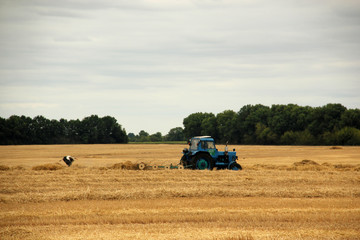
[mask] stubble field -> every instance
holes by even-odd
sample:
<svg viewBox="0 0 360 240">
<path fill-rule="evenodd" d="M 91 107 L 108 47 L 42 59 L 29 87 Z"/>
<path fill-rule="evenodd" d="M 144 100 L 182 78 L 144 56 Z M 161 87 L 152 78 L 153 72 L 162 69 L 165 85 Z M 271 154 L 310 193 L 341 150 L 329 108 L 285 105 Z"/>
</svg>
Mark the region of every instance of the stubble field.
<svg viewBox="0 0 360 240">
<path fill-rule="evenodd" d="M 180 239 L 215 239 L 228 240 L 251 239 L 360 239 L 360 147 L 346 147 L 250 146 L 230 146 L 229 149 L 236 148 L 243 171 L 148 170 L 144 171 L 121 169 L 142 162 L 151 165 L 166 165 L 178 163 L 183 149 L 187 145 L 163 145 L 129 144 L 125 145 L 78 145 L 0 146 L 0 239 Z M 77 158 L 73 166 L 67 167 L 61 160 L 64 155 L 71 155 Z M 225 146 L 217 146 L 221 151 Z"/>
</svg>

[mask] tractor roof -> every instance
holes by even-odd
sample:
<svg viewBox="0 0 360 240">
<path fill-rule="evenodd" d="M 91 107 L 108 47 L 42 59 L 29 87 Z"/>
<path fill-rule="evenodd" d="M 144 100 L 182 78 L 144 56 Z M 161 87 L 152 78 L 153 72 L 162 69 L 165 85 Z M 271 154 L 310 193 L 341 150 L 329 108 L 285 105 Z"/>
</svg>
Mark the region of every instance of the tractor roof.
<svg viewBox="0 0 360 240">
<path fill-rule="evenodd" d="M 194 136 L 196 137 L 192 137 L 198 139 L 203 139 L 212 140 L 214 139 L 210 136 Z"/>
</svg>

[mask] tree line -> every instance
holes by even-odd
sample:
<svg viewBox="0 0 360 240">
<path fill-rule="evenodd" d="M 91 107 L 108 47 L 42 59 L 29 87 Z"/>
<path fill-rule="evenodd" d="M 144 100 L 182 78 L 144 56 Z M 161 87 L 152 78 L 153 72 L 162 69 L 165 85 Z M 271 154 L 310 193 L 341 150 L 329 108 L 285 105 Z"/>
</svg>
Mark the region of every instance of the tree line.
<svg viewBox="0 0 360 240">
<path fill-rule="evenodd" d="M 60 121 L 47 119 L 42 116 L 37 116 L 33 118 L 13 115 L 7 119 L 0 118 L 0 144 L 3 145 L 39 144 L 84 144 L 107 143 L 128 143 L 128 138 L 126 132 L 117 121 L 114 117 L 106 116 L 101 118 L 96 115 L 92 115 L 81 120 L 70 120 L 60 119 Z"/>
<path fill-rule="evenodd" d="M 6 119 L 0 117 L 0 145 L 25 144 L 80 144 L 113 143 L 144 142 L 184 141 L 194 136 L 203 135 L 210 135 L 219 143 L 245 144 L 276 145 L 360 145 L 360 109 L 348 109 L 340 104 L 328 104 L 320 107 L 300 106 L 294 104 L 266 106 L 258 104 L 256 105 L 245 105 L 237 112 L 229 109 L 217 114 L 199 112 L 191 114 L 183 119 L 183 127 L 174 127 L 164 136 L 159 132 L 151 135 L 142 129 L 138 134 L 131 133 L 127 134 L 114 117 L 106 116 L 101 118 L 96 115 L 92 115 L 81 120 L 49 120 L 42 116 L 32 118 L 24 116 L 12 116 Z"/>
<path fill-rule="evenodd" d="M 129 142 L 161 142 L 168 141 L 166 142 L 177 141 L 185 141 L 186 139 L 184 133 L 184 129 L 181 127 L 174 127 L 176 128 L 172 128 L 164 137 L 160 132 L 158 132 L 154 134 L 150 134 L 143 130 L 140 131 L 139 134 L 129 133 L 128 136 Z"/>
<path fill-rule="evenodd" d="M 266 106 L 258 104 L 244 106 L 237 112 L 230 110 L 226 110 L 216 115 L 212 113 L 204 113 L 200 112 L 191 114 L 183 120 L 184 130 L 184 136 L 187 138 L 198 135 L 208 135 L 212 136 L 219 142 L 223 143 L 227 142 L 235 144 L 259 144 L 263 145 L 267 144 L 296 145 L 360 145 L 360 109 L 348 109 L 340 104 L 328 104 L 321 107 L 299 106 L 295 104 Z"/>
</svg>

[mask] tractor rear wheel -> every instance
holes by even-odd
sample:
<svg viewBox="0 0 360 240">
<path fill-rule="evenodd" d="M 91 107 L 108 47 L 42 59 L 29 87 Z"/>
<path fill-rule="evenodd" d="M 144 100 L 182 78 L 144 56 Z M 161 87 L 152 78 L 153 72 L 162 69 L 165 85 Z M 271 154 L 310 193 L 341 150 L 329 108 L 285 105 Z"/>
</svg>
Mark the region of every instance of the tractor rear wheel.
<svg viewBox="0 0 360 240">
<path fill-rule="evenodd" d="M 214 167 L 214 161 L 212 157 L 207 154 L 199 154 L 194 157 L 192 162 L 193 168 L 194 169 L 204 170 L 207 169 L 212 170 Z"/>
</svg>

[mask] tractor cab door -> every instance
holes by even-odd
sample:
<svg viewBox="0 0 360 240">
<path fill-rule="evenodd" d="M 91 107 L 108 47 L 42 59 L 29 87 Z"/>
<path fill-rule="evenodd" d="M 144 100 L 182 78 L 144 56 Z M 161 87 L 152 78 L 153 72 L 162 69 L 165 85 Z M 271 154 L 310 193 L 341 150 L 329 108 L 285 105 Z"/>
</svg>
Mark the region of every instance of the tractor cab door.
<svg viewBox="0 0 360 240">
<path fill-rule="evenodd" d="M 217 158 L 218 157 L 218 153 L 214 143 L 213 141 L 202 141 L 200 142 L 202 151 L 207 151 L 213 158 Z"/>
</svg>

